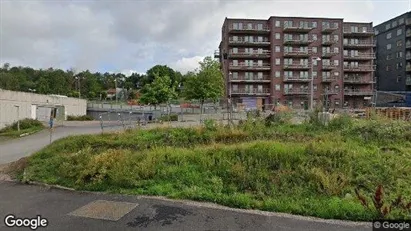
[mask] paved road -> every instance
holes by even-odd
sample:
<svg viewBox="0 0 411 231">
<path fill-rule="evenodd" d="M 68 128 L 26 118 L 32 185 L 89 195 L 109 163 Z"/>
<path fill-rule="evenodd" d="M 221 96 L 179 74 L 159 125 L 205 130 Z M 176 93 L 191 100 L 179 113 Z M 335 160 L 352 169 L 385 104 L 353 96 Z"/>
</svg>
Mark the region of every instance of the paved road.
<svg viewBox="0 0 411 231">
<path fill-rule="evenodd" d="M 16 139 L 4 141 L 0 142 L 0 165 L 3 164 L 15 161 L 23 157 L 29 156 L 42 148 L 46 146 L 50 143 L 50 134 L 48 130 L 44 130 L 32 135 Z M 56 127 L 52 134 L 52 141 L 72 135 L 87 134 L 95 134 L 101 132 L 100 124 L 96 120 L 91 122 L 67 122 L 61 127 Z M 124 129 L 119 123 L 112 123 L 110 127 L 106 127 L 104 131 L 114 131 Z"/>
<path fill-rule="evenodd" d="M 10 213 L 20 218 L 31 218 L 39 215 L 48 219 L 49 225 L 45 228 L 39 228 L 38 230 L 116 230 L 245 230 L 307 231 L 351 231 L 371 231 L 369 224 L 356 224 L 344 222 L 327 221 L 300 217 L 280 214 L 231 209 L 210 204 L 184 201 L 174 201 L 151 197 L 126 196 L 122 195 L 109 195 L 75 192 L 57 189 L 49 189 L 41 186 L 25 185 L 9 182 L 0 182 L 0 193 L 1 197 L 0 204 L 0 230 L 26 230 L 7 228 L 4 222 L 4 217 Z M 136 207 L 116 221 L 97 219 L 71 215 L 72 212 L 97 200 L 137 203 Z M 82 215 L 95 214 L 102 211 L 98 209 Z"/>
</svg>

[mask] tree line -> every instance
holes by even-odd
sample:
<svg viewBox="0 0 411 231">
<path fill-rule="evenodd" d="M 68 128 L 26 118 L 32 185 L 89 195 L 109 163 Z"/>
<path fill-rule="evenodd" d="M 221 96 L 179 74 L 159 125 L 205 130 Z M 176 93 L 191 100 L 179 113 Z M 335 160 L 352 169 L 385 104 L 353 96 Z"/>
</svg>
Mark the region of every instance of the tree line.
<svg viewBox="0 0 411 231">
<path fill-rule="evenodd" d="M 14 66 L 12 67 L 7 63 L 0 68 L 0 88 L 8 90 L 38 93 L 39 94 L 52 94 L 65 95 L 71 97 L 79 97 L 87 99 L 106 99 L 108 90 L 116 87 L 124 89 L 128 92 L 126 99 L 134 99 L 138 93 L 140 96 L 138 100 L 140 104 L 149 104 L 154 105 L 171 102 L 169 100 L 178 99 L 199 100 L 201 104 L 208 99 L 216 100 L 222 96 L 224 87 L 223 75 L 221 71 L 219 62 L 207 56 L 203 61 L 199 62 L 200 66 L 198 69 L 191 71 L 184 75 L 165 65 L 157 65 L 151 68 L 144 74 L 133 73 L 129 76 L 119 73 L 109 73 L 91 72 L 87 70 L 79 72 L 72 68 L 68 70 L 57 69 L 53 68 L 45 69 L 36 69 L 29 67 Z"/>
</svg>

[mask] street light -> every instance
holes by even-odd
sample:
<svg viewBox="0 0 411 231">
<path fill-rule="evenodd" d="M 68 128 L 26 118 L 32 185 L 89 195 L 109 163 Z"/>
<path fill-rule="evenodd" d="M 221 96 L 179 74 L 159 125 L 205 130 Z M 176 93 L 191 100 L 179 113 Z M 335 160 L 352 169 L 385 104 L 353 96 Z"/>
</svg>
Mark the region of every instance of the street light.
<svg viewBox="0 0 411 231">
<path fill-rule="evenodd" d="M 321 58 L 317 57 L 313 57 L 311 61 L 311 79 L 310 100 L 310 110 L 313 111 L 313 102 L 314 94 L 313 89 L 314 85 L 313 68 L 314 61 L 321 61 Z"/>
</svg>

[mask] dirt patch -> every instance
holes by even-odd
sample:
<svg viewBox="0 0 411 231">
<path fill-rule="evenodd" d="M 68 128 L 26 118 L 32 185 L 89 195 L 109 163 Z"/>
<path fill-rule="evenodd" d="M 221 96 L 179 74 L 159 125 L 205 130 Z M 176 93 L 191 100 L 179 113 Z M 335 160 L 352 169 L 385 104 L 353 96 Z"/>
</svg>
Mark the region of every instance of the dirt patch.
<svg viewBox="0 0 411 231">
<path fill-rule="evenodd" d="M 20 172 L 24 170 L 27 166 L 27 157 L 25 157 L 13 162 L 6 164 L 0 165 L 0 181 L 9 181 L 15 178 L 18 172 Z"/>
</svg>

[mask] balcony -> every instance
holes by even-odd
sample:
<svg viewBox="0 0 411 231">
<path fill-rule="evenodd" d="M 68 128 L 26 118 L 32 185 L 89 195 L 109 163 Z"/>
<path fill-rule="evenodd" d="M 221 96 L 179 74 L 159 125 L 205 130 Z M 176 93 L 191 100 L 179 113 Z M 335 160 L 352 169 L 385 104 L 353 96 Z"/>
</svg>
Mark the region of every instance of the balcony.
<svg viewBox="0 0 411 231">
<path fill-rule="evenodd" d="M 229 81 L 233 83 L 270 83 L 270 76 L 268 75 L 263 75 L 262 77 L 258 78 L 258 76 L 250 77 L 248 77 L 242 76 L 238 78 L 233 78 L 233 77 L 231 74 L 230 77 Z"/>
<path fill-rule="evenodd" d="M 220 58 L 221 56 L 220 57 L 220 52 L 221 51 L 217 50 L 214 52 L 214 58 Z"/>
<path fill-rule="evenodd" d="M 406 56 L 406 60 L 411 60 L 411 54 L 407 54 Z"/>
<path fill-rule="evenodd" d="M 323 26 L 322 29 L 322 33 L 332 33 L 337 30 L 338 30 L 338 27 L 330 26 Z"/>
<path fill-rule="evenodd" d="M 241 34 L 245 33 L 250 34 L 269 34 L 270 32 L 270 30 L 268 26 L 264 26 L 260 28 L 256 27 L 243 27 L 241 28 L 237 27 L 235 28 L 231 26 L 230 28 L 229 26 L 229 33 L 236 34 Z"/>
<path fill-rule="evenodd" d="M 308 51 L 284 51 L 283 56 L 286 57 L 309 57 L 310 55 Z"/>
<path fill-rule="evenodd" d="M 284 82 L 309 82 L 311 79 L 307 77 L 308 78 L 296 77 L 288 76 L 284 76 L 283 79 Z"/>
<path fill-rule="evenodd" d="M 328 39 L 326 40 L 322 40 L 322 45 L 325 46 L 330 46 L 338 42 L 339 41 L 337 41 L 333 39 Z"/>
<path fill-rule="evenodd" d="M 350 36 L 365 37 L 374 36 L 374 32 L 375 33 L 373 29 L 369 28 L 367 30 L 363 30 L 351 31 L 350 28 L 343 28 L 343 32 L 344 36 Z"/>
<path fill-rule="evenodd" d="M 344 55 L 344 60 L 369 60 L 376 59 L 376 58 L 375 54 L 371 53 L 359 53 L 358 55 L 354 56 L 348 55 Z"/>
<path fill-rule="evenodd" d="M 411 37 L 411 30 L 407 30 L 406 35 L 406 37 Z"/>
<path fill-rule="evenodd" d="M 331 58 L 331 57 L 339 54 L 340 53 L 336 53 L 334 52 L 329 51 L 327 52 L 323 52 L 321 57 L 326 58 Z"/>
<path fill-rule="evenodd" d="M 368 80 L 364 78 L 349 77 L 345 77 L 347 78 L 344 78 L 344 83 L 347 84 L 370 84 L 375 83 L 375 81 L 368 79 Z"/>
<path fill-rule="evenodd" d="M 310 93 L 309 89 L 305 88 L 304 89 L 298 88 L 294 89 L 284 89 L 284 95 L 306 95 L 310 94 Z"/>
<path fill-rule="evenodd" d="M 375 66 L 371 65 L 361 65 L 357 66 L 344 66 L 343 69 L 344 72 L 371 72 L 375 70 Z"/>
<path fill-rule="evenodd" d="M 411 71 L 411 66 L 406 66 L 406 71 L 409 72 Z"/>
<path fill-rule="evenodd" d="M 266 89 L 241 89 L 231 90 L 231 95 L 270 95 L 270 89 L 268 88 L 264 88 Z"/>
<path fill-rule="evenodd" d="M 407 77 L 406 80 L 406 84 L 407 86 L 411 86 L 411 77 Z"/>
<path fill-rule="evenodd" d="M 305 32 L 305 33 L 309 32 L 314 29 L 314 27 L 306 26 L 296 26 L 288 25 L 284 25 L 283 30 L 285 32 Z"/>
<path fill-rule="evenodd" d="M 411 47 L 411 41 L 409 44 L 407 41 L 406 45 L 406 49 L 410 49 Z"/>
<path fill-rule="evenodd" d="M 332 64 L 322 64 L 322 70 L 332 70 L 336 68 L 336 66 Z"/>
<path fill-rule="evenodd" d="M 323 89 L 322 93 L 320 94 L 325 95 L 335 95 L 340 93 L 340 90 L 330 89 Z"/>
<path fill-rule="evenodd" d="M 321 82 L 325 83 L 329 83 L 333 82 L 337 80 L 337 78 L 333 76 L 334 77 L 328 76 L 324 76 L 321 78 Z"/>
<path fill-rule="evenodd" d="M 357 43 L 345 43 L 343 44 L 345 48 L 371 48 L 376 46 L 376 41 L 360 41 Z"/>
<path fill-rule="evenodd" d="M 283 69 L 286 70 L 308 70 L 310 69 L 310 65 L 306 64 L 284 64 Z"/>
<path fill-rule="evenodd" d="M 406 25 L 411 25 L 411 18 L 407 18 L 406 21 Z"/>
<path fill-rule="evenodd" d="M 313 41 L 314 40 L 306 39 L 290 39 L 286 38 L 283 43 L 285 44 L 283 45 L 308 45 L 312 43 Z"/>
<path fill-rule="evenodd" d="M 373 95 L 373 91 L 368 89 L 352 89 L 354 90 L 345 89 L 344 92 L 344 96 L 371 96 Z"/>
<path fill-rule="evenodd" d="M 235 40 L 234 39 L 230 39 L 229 42 L 230 45 L 241 46 L 270 46 L 270 44 L 269 40 L 265 39 L 267 40 L 257 41 L 259 40 L 253 41 L 243 39 L 239 39 Z"/>
<path fill-rule="evenodd" d="M 260 51 L 256 50 L 252 52 L 238 52 L 236 53 L 230 52 L 228 56 L 230 57 L 228 58 L 270 58 L 270 50 L 265 50 L 258 52 Z"/>
<path fill-rule="evenodd" d="M 240 64 L 236 66 L 232 64 L 230 64 L 229 69 L 232 70 L 256 70 L 254 71 L 263 70 L 270 70 L 271 68 L 269 64 L 258 65 L 258 64 L 249 65 L 245 65 L 245 63 L 240 63 Z"/>
</svg>

